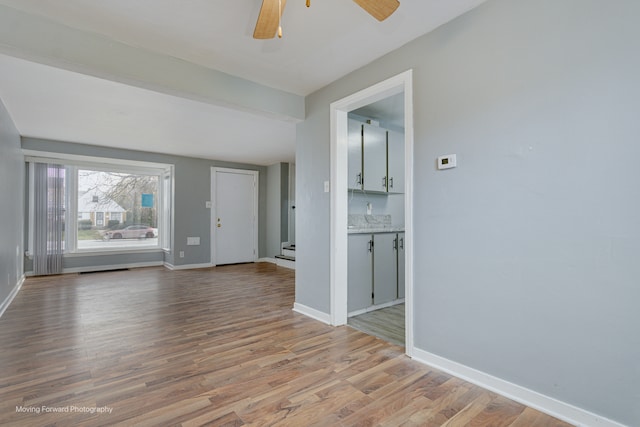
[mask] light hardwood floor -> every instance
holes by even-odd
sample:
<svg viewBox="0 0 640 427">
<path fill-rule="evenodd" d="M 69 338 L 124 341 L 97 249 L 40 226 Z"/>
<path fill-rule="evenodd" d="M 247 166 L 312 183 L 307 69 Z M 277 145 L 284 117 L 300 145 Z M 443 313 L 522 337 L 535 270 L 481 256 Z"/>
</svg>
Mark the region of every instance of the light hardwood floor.
<svg viewBox="0 0 640 427">
<path fill-rule="evenodd" d="M 562 422 L 500 396 L 406 358 L 401 348 L 348 327 L 334 328 L 293 312 L 294 271 L 263 263 L 171 272 L 162 268 L 29 279 L 0 321 L 0 426 L 97 426 L 101 425 L 152 426 L 273 426 L 399 426 L 568 426 Z M 103 407 L 108 413 L 79 412 Z M 69 412 L 44 412 L 53 408 Z"/>
<path fill-rule="evenodd" d="M 380 338 L 393 344 L 401 346 L 405 345 L 405 304 L 398 304 L 348 318 L 348 325 L 363 332 Z"/>
</svg>

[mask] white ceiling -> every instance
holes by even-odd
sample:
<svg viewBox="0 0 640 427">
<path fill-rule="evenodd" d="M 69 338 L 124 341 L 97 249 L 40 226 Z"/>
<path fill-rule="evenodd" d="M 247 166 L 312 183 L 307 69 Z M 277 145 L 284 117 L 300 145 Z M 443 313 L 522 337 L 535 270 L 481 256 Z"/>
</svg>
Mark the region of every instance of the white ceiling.
<svg viewBox="0 0 640 427">
<path fill-rule="evenodd" d="M 478 5 L 485 0 L 402 0 L 399 10 L 381 24 L 350 0 L 312 0 L 311 8 L 306 9 L 304 0 L 289 0 L 283 17 L 284 39 L 254 40 L 252 34 L 261 0 L 0 0 L 0 4 L 54 21 L 69 27 L 97 34 L 133 46 L 174 57 L 275 88 L 304 96 L 445 23 Z M 22 135 L 130 148 L 260 164 L 268 164 L 280 161 L 294 161 L 295 124 L 166 95 L 3 56 L 0 60 L 0 95 Z"/>
<path fill-rule="evenodd" d="M 294 162 L 295 144 L 295 124 L 152 91 L 42 65 L 7 56 L 0 55 L 0 95 L 20 133 L 25 136 L 120 148 L 262 165 L 267 165 L 279 162 Z"/>
</svg>

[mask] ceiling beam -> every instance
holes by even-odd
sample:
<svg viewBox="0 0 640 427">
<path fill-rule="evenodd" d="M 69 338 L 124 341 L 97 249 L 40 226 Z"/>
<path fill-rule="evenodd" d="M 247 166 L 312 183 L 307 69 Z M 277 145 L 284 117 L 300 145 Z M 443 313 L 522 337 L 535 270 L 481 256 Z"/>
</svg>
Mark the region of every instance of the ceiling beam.
<svg viewBox="0 0 640 427">
<path fill-rule="evenodd" d="M 0 53 L 51 66 L 176 96 L 292 122 L 299 122 L 305 119 L 305 108 L 304 97 L 257 83 L 173 57 L 130 46 L 98 34 L 77 30 L 41 17 L 0 5 Z"/>
</svg>

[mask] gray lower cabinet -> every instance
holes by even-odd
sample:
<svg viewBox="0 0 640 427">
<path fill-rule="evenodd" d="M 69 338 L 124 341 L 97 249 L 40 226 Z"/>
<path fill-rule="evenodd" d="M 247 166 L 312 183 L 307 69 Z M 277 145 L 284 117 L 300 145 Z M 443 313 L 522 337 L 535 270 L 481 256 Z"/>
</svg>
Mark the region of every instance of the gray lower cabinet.
<svg viewBox="0 0 640 427">
<path fill-rule="evenodd" d="M 349 312 L 363 309 L 372 305 L 372 283 L 373 279 L 372 256 L 372 234 L 353 234 L 348 236 L 348 297 L 347 306 Z"/>
<path fill-rule="evenodd" d="M 382 304 L 397 299 L 397 255 L 395 245 L 397 234 L 393 233 L 386 233 L 382 234 L 373 234 L 374 247 L 373 252 L 373 301 L 374 305 Z"/>
<path fill-rule="evenodd" d="M 397 243 L 398 265 L 398 290 L 397 294 L 399 299 L 405 298 L 405 233 L 397 233 Z"/>
<path fill-rule="evenodd" d="M 404 233 L 377 233 L 373 234 L 350 234 L 348 238 L 348 313 L 388 302 L 404 297 Z M 399 256 L 403 258 L 399 265 Z"/>
</svg>

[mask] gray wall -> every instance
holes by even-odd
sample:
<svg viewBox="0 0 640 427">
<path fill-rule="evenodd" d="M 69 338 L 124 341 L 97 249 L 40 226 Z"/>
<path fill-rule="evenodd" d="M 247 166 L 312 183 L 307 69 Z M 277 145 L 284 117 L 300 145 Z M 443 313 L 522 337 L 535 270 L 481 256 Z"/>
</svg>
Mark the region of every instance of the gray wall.
<svg viewBox="0 0 640 427">
<path fill-rule="evenodd" d="M 191 264 L 209 263 L 211 259 L 210 209 L 205 207 L 205 202 L 211 200 L 211 186 L 210 167 L 224 167 L 259 171 L 259 258 L 266 255 L 266 167 L 150 153 L 31 138 L 22 138 L 22 148 L 50 152 L 133 160 L 172 164 L 175 166 L 174 173 L 175 187 L 174 202 L 175 210 L 172 249 L 171 254 L 164 254 L 160 252 L 155 255 L 143 254 L 131 254 L 124 258 L 118 255 L 110 256 L 106 255 L 65 258 L 65 268 L 91 267 L 95 266 L 120 264 L 123 260 L 127 263 L 164 261 L 177 266 Z M 187 246 L 186 241 L 189 236 L 199 236 L 201 245 L 197 246 Z M 26 258 L 25 265 L 28 272 L 32 262 Z M 177 255 L 178 251 L 185 251 L 185 257 L 180 259 Z"/>
<path fill-rule="evenodd" d="M 329 196 L 322 192 L 322 181 L 329 179 L 329 103 L 411 68 L 414 72 L 415 167 L 415 343 L 417 347 L 628 425 L 640 425 L 640 343 L 638 302 L 640 298 L 640 167 L 636 164 L 640 156 L 640 25 L 640 2 L 633 0 L 491 0 L 478 8 L 307 97 L 307 120 L 297 127 L 297 179 L 298 241 L 296 283 L 296 301 L 329 313 Z M 457 153 L 458 168 L 439 172 L 434 168 L 437 155 Z"/>
<path fill-rule="evenodd" d="M 0 236 L 2 240 L 0 244 L 0 306 L 4 306 L 8 297 L 23 275 L 22 257 L 23 251 L 22 237 L 24 210 L 24 188 L 25 172 L 23 158 L 20 146 L 20 137 L 1 99 L 0 101 Z"/>
</svg>

